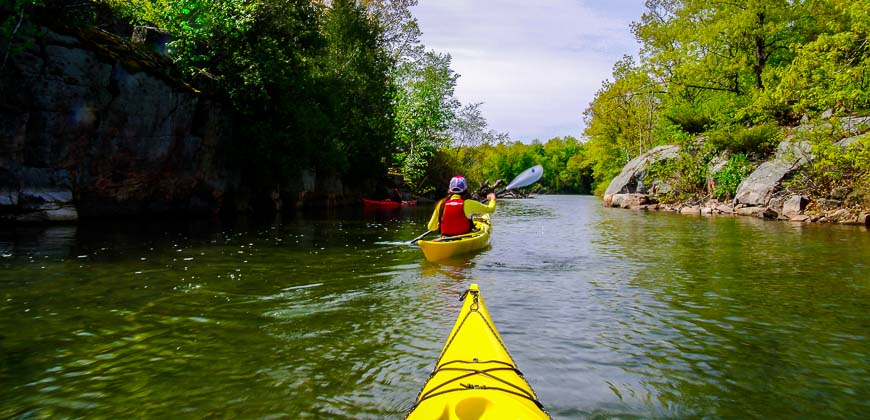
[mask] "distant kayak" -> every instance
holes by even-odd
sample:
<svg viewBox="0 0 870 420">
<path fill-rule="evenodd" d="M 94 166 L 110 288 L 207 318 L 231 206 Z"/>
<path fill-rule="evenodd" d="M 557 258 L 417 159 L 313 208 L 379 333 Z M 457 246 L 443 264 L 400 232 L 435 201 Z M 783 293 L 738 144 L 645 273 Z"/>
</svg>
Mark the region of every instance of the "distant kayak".
<svg viewBox="0 0 870 420">
<path fill-rule="evenodd" d="M 404 206 L 416 206 L 417 202 L 416 200 L 398 202 L 391 200 L 378 200 L 362 199 L 363 203 L 366 208 L 398 208 Z"/>
<path fill-rule="evenodd" d="M 417 242 L 424 254 L 425 258 L 429 261 L 436 261 L 482 249 L 489 244 L 491 225 L 489 215 L 486 214 L 481 217 L 475 218 L 474 222 L 475 230 L 467 234 L 447 237 L 443 237 L 432 240 L 421 240 Z"/>
<path fill-rule="evenodd" d="M 548 415 L 511 357 L 487 310 L 477 284 L 472 284 L 462 296 L 463 306 L 436 364 L 435 368 L 420 392 L 412 409 L 406 419 L 550 419 Z"/>
</svg>

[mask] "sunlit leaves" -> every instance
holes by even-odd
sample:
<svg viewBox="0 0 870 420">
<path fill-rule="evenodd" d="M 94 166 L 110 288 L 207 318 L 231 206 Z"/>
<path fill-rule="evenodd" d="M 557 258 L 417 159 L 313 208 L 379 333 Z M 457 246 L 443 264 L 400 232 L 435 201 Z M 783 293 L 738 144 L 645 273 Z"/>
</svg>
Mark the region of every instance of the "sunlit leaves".
<svg viewBox="0 0 870 420">
<path fill-rule="evenodd" d="M 776 92 L 776 101 L 791 106 L 798 113 L 809 113 L 814 114 L 830 108 L 837 108 L 848 112 L 870 108 L 870 45 L 867 40 L 870 35 L 870 1 L 865 0 L 856 2 L 835 2 L 835 10 L 841 12 L 841 18 L 833 22 L 838 27 L 843 27 L 841 32 L 820 35 L 816 40 L 802 45 L 795 45 L 796 57 L 792 65 L 782 72 L 782 81 Z"/>
<path fill-rule="evenodd" d="M 708 149 L 739 151 L 751 159 L 764 159 L 771 149 L 770 141 L 755 141 L 752 126 L 766 123 L 795 124 L 802 115 L 817 116 L 827 109 L 839 114 L 860 113 L 870 111 L 870 0 L 773 0 L 740 0 L 727 2 L 707 0 L 648 0 L 646 13 L 631 28 L 641 45 L 640 64 L 634 65 L 623 60 L 615 68 L 612 81 L 605 82 L 586 112 L 589 142 L 587 150 L 599 186 L 608 181 L 628 159 L 657 144 L 674 142 L 686 135 L 705 135 Z M 644 114 L 651 125 L 651 139 L 643 138 Z M 642 102 L 643 92 L 652 92 L 647 107 Z"/>
</svg>

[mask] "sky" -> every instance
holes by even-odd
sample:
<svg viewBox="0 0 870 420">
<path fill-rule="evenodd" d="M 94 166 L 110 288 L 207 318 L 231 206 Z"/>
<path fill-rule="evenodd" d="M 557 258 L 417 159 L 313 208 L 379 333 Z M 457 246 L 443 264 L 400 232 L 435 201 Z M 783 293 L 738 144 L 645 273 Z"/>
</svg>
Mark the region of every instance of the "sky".
<svg viewBox="0 0 870 420">
<path fill-rule="evenodd" d="M 535 139 L 543 141 L 568 135 L 580 138 L 584 127 L 582 114 L 605 79 L 610 79 L 613 66 L 624 54 L 637 55 L 639 46 L 630 32 L 630 22 L 639 20 L 644 11 L 643 0 L 421 0 L 411 10 L 423 31 L 422 40 L 427 49 L 452 55 L 452 70 L 460 75 L 454 95 L 464 104 L 483 102 L 481 109 L 491 129 L 501 133 L 509 133 L 512 139 L 528 143 Z"/>
</svg>

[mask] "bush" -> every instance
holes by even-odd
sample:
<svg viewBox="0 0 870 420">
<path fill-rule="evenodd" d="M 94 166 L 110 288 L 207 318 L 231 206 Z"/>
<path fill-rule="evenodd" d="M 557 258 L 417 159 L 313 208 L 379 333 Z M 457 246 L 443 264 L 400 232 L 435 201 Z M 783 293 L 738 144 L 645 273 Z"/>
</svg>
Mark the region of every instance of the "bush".
<svg viewBox="0 0 870 420">
<path fill-rule="evenodd" d="M 731 156 L 725 166 L 718 172 L 712 176 L 714 186 L 712 192 L 714 197 L 718 199 L 729 199 L 734 196 L 741 181 L 751 173 L 752 168 L 749 161 L 744 154 L 740 153 Z"/>
<path fill-rule="evenodd" d="M 679 127 L 683 132 L 691 134 L 699 134 L 704 132 L 714 121 L 708 116 L 698 111 L 695 106 L 685 105 L 681 105 L 668 110 L 665 117 L 669 122 Z"/>
<path fill-rule="evenodd" d="M 862 138 L 845 147 L 841 147 L 830 140 L 820 139 L 813 139 L 812 150 L 813 159 L 809 162 L 789 181 L 785 183 L 786 187 L 795 192 L 803 194 L 815 199 L 822 198 L 841 198 L 836 196 L 838 191 L 859 192 L 870 191 L 870 136 L 864 134 Z"/>
<path fill-rule="evenodd" d="M 769 123 L 746 128 L 744 127 L 728 127 L 708 133 L 706 141 L 709 147 L 714 151 L 718 152 L 727 151 L 733 154 L 742 154 L 748 157 L 754 157 L 761 158 L 768 155 L 773 152 L 780 138 L 780 128 L 774 124 Z"/>
<path fill-rule="evenodd" d="M 707 173 L 706 156 L 697 149 L 684 148 L 677 159 L 668 160 L 656 162 L 649 167 L 647 176 L 653 181 L 659 181 L 671 187 L 665 192 L 659 194 L 658 200 L 666 203 L 691 201 L 704 196 Z"/>
</svg>

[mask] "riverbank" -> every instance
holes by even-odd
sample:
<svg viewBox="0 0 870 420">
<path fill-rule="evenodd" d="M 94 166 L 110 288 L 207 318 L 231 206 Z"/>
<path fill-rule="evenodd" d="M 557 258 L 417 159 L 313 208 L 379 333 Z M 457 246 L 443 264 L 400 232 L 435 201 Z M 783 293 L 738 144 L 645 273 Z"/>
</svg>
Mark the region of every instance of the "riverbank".
<svg viewBox="0 0 870 420">
<path fill-rule="evenodd" d="M 763 219 L 807 223 L 827 223 L 870 226 L 870 212 L 865 210 L 857 211 L 845 208 L 833 208 L 829 210 L 810 208 L 801 212 L 795 204 L 796 201 L 803 201 L 801 197 L 783 206 L 783 210 L 779 212 L 769 207 L 763 207 L 743 205 L 736 206 L 713 199 L 700 204 L 694 204 L 689 202 L 669 204 L 661 203 L 651 203 L 649 196 L 642 194 L 619 194 L 610 197 L 610 206 L 640 211 L 666 211 L 689 215 L 716 216 L 749 216 Z"/>
<path fill-rule="evenodd" d="M 745 155 L 726 150 L 717 154 L 710 153 L 707 138 L 699 137 L 688 143 L 658 146 L 629 161 L 610 183 L 604 195 L 604 206 L 643 210 L 658 210 L 701 215 L 737 215 L 805 223 L 815 222 L 870 226 L 870 184 L 868 180 L 867 159 L 870 154 L 870 116 L 846 116 L 805 123 L 800 126 L 781 129 L 779 141 L 767 156 L 761 155 L 750 161 Z"/>
</svg>

